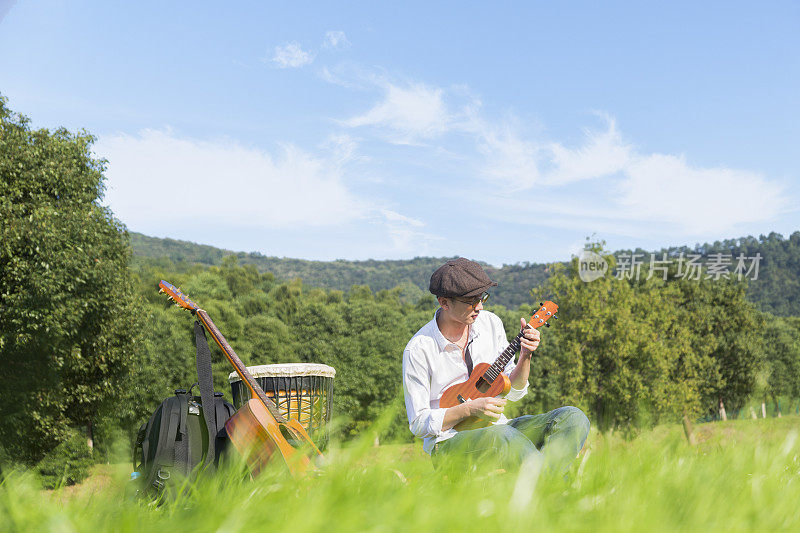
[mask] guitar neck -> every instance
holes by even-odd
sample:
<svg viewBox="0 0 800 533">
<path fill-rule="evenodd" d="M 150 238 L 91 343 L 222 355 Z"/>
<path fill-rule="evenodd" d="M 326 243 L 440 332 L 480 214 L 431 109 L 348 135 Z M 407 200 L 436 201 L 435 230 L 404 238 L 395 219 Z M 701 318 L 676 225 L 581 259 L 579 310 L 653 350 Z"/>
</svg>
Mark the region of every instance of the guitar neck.
<svg viewBox="0 0 800 533">
<path fill-rule="evenodd" d="M 272 401 L 246 369 L 246 367 L 205 311 L 201 309 L 197 309 L 196 314 L 218 345 L 234 368 L 238 375 L 247 386 L 251 394 L 251 398 L 256 398 L 260 400 L 278 422 L 283 424 L 287 423 Z"/>
</svg>

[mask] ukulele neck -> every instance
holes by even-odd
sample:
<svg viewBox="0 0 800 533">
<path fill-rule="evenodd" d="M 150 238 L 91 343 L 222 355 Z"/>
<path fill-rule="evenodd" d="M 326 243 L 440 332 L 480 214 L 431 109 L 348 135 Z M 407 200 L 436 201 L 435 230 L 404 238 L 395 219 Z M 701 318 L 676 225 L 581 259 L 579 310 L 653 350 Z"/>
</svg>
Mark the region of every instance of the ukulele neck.
<svg viewBox="0 0 800 533">
<path fill-rule="evenodd" d="M 523 331 L 520 332 L 501 353 L 490 367 L 486 371 L 483 376 L 485 380 L 491 383 L 500 375 L 506 366 L 512 359 L 521 346 L 521 339 L 523 335 Z"/>
</svg>

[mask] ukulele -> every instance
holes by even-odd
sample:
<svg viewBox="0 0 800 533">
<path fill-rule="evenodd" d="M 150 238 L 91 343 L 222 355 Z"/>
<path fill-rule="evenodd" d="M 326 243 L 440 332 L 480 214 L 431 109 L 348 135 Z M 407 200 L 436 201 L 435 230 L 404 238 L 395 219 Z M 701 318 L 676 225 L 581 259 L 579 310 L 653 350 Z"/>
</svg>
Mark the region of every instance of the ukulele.
<svg viewBox="0 0 800 533">
<path fill-rule="evenodd" d="M 308 455 L 322 456 L 305 429 L 296 419 L 286 420 L 247 369 L 205 311 L 201 309 L 175 286 L 163 280 L 159 283 L 160 291 L 164 293 L 180 307 L 188 310 L 197 317 L 216 342 L 249 390 L 251 397 L 225 424 L 225 430 L 237 451 L 244 456 L 252 472 L 255 476 L 275 455 L 279 455 L 291 473 L 295 475 L 318 469 Z"/>
<path fill-rule="evenodd" d="M 534 313 L 529 322 L 499 355 L 493 364 L 480 363 L 475 366 L 467 381 L 453 385 L 447 388 L 442 395 L 439 402 L 439 407 L 448 408 L 465 402 L 470 399 L 499 396 L 507 393 L 511 387 L 510 378 L 502 371 L 521 346 L 520 341 L 524 334 L 525 328 L 537 329 L 542 326 L 550 326 L 548 319 L 555 317 L 558 307 L 553 301 L 540 302 L 540 308 Z M 473 416 L 463 420 L 453 427 L 458 431 L 473 429 L 489 426 L 493 421 Z"/>
</svg>

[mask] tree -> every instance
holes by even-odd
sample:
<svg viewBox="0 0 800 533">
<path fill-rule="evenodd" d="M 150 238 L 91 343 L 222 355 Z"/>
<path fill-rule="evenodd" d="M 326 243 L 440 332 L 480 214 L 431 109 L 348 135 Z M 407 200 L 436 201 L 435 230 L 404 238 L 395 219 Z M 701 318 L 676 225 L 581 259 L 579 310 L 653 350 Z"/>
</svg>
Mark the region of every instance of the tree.
<svg viewBox="0 0 800 533">
<path fill-rule="evenodd" d="M 776 408 L 776 412 L 779 412 L 778 398 L 784 396 L 793 399 L 800 397 L 800 331 L 797 327 L 797 318 L 769 317 L 764 332 L 765 359 L 764 364 L 764 381 L 762 385 L 764 396 L 771 396 Z"/>
<path fill-rule="evenodd" d="M 545 289 L 560 306 L 558 326 L 547 330 L 547 336 L 556 338 L 548 341 L 533 370 L 534 380 L 545 385 L 543 389 L 556 398 L 542 398 L 543 403 L 552 405 L 566 403 L 583 407 L 601 429 L 616 427 L 628 428 L 638 426 L 642 418 L 652 416 L 669 406 L 656 401 L 656 397 L 667 396 L 658 390 L 658 380 L 669 366 L 669 355 L 664 340 L 658 338 L 657 331 L 668 331 L 664 324 L 653 325 L 659 320 L 651 314 L 662 307 L 659 292 L 634 288 L 629 282 L 608 276 L 586 284 L 578 278 L 576 258 L 568 269 L 556 268 Z M 613 267 L 613 258 L 609 255 L 606 259 Z"/>
<path fill-rule="evenodd" d="M 721 400 L 732 410 L 738 409 L 753 390 L 762 352 L 760 332 L 761 315 L 745 298 L 745 284 L 730 280 L 688 280 L 676 277 L 674 271 L 669 272 L 667 281 L 655 276 L 649 278 L 646 267 L 638 278 L 621 279 L 608 275 L 588 283 L 579 279 L 577 257 L 567 269 L 557 264 L 547 283 L 534 290 L 534 296 L 551 298 L 560 305 L 558 326 L 549 329 L 532 365 L 530 398 L 522 401 L 546 410 L 566 403 L 582 407 L 601 429 L 616 427 L 629 428 L 668 419 L 677 420 L 684 414 L 695 416 L 715 410 Z M 594 252 L 603 254 L 602 243 L 590 244 Z M 610 273 L 614 267 L 614 256 L 606 255 Z"/>
<path fill-rule="evenodd" d="M 0 356 L 3 366 L 0 387 L 4 401 L 0 403 L 0 441 L 9 454 L 27 462 L 35 462 L 67 436 L 70 425 L 90 429 L 104 408 L 111 404 L 120 381 L 134 358 L 137 347 L 137 305 L 127 266 L 130 251 L 126 229 L 101 202 L 104 190 L 104 161 L 92 158 L 90 148 L 95 138 L 84 132 L 72 134 L 66 130 L 31 130 L 29 120 L 8 110 L 5 99 L 0 97 L 0 296 Z"/>
<path fill-rule="evenodd" d="M 690 333 L 691 354 L 700 361 L 698 386 L 704 408 L 709 413 L 716 413 L 721 400 L 728 411 L 738 411 L 755 389 L 757 374 L 763 363 L 764 349 L 762 332 L 764 321 L 762 314 L 745 297 L 747 288 L 745 284 L 736 280 L 696 281 L 683 279 L 674 281 L 674 285 L 679 289 L 678 296 L 673 302 L 674 308 L 682 327 Z"/>
</svg>

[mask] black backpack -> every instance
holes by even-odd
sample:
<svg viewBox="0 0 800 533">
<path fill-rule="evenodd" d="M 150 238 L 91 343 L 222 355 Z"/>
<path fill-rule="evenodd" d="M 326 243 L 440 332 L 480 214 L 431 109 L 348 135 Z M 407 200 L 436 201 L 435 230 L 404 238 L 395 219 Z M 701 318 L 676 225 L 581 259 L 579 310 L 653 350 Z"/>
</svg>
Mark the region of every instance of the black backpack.
<svg viewBox="0 0 800 533">
<path fill-rule="evenodd" d="M 203 327 L 198 321 L 194 323 L 197 351 L 196 366 L 199 381 L 188 390 L 177 389 L 174 396 L 165 399 L 139 429 L 133 451 L 134 478 L 139 485 L 137 492 L 160 496 L 169 485 L 177 485 L 172 477 L 185 478 L 194 476 L 199 467 L 214 470 L 227 443 L 227 435 L 224 427 L 225 423 L 235 411 L 235 406 L 224 400 L 222 392 L 214 392 L 211 374 L 211 358 Z M 200 396 L 191 395 L 195 385 L 199 385 Z"/>
</svg>

